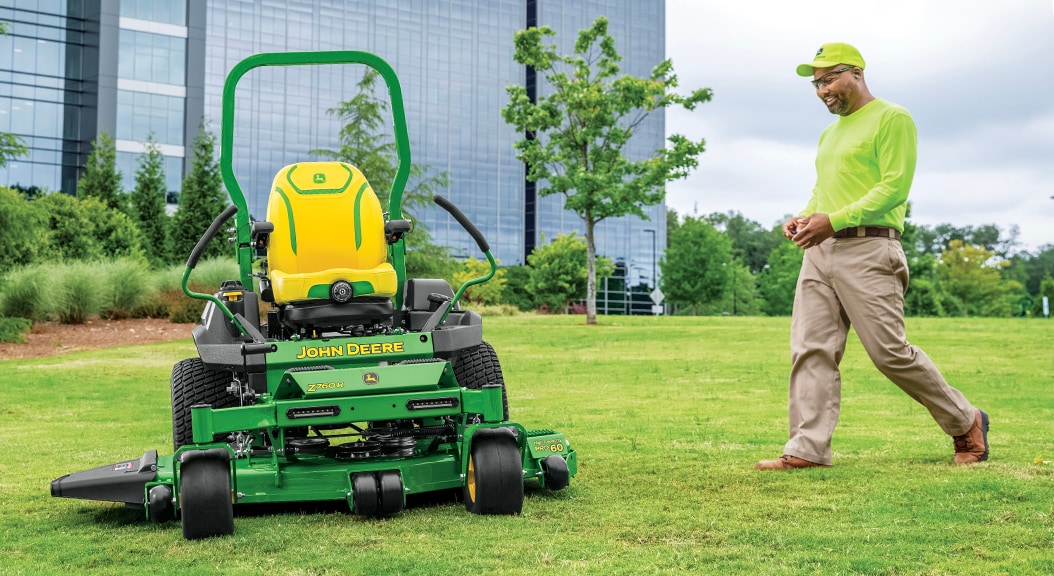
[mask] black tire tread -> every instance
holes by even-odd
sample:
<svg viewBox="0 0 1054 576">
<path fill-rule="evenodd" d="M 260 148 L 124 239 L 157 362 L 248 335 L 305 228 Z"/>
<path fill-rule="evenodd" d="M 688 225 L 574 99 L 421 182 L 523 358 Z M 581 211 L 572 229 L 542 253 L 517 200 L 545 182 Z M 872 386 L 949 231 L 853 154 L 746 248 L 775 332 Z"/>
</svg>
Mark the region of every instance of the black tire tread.
<svg viewBox="0 0 1054 576">
<path fill-rule="evenodd" d="M 509 407 L 502 370 L 496 353 L 491 345 L 485 341 L 476 347 L 467 349 L 459 353 L 453 363 L 454 375 L 459 385 L 474 390 L 481 390 L 484 385 L 497 383 L 501 386 L 503 409 L 503 420 L 509 420 Z"/>
<path fill-rule="evenodd" d="M 227 393 L 227 387 L 232 380 L 230 372 L 207 369 L 199 357 L 180 361 L 173 366 L 170 382 L 171 388 L 173 434 L 173 444 L 175 451 L 184 445 L 193 444 L 191 416 L 191 406 L 207 403 L 214 408 L 227 408 L 240 405 L 236 396 Z"/>
</svg>

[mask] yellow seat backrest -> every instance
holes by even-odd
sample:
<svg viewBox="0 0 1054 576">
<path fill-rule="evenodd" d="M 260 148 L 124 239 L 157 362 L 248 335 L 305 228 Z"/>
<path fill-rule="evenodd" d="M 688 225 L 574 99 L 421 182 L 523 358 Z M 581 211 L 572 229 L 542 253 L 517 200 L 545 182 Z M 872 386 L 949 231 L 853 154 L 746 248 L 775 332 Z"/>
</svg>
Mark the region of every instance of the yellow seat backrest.
<svg viewBox="0 0 1054 576">
<path fill-rule="evenodd" d="M 384 234 L 384 217 L 377 197 L 364 176 L 357 168 L 343 162 L 302 162 L 287 166 L 276 174 L 269 197 L 266 218 L 274 227 L 267 247 L 268 271 L 276 304 L 316 299 L 328 299 L 331 284 L 340 279 L 351 283 L 355 296 L 391 296 L 395 295 L 397 282 L 394 268 L 387 261 L 387 247 Z"/>
</svg>

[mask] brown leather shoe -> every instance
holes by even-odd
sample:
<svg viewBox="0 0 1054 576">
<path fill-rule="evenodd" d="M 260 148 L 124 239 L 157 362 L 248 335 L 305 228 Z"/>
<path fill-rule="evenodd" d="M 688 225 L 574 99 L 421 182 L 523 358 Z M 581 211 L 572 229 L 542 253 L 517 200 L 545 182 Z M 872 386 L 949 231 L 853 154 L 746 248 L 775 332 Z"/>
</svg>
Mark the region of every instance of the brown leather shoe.
<svg viewBox="0 0 1054 576">
<path fill-rule="evenodd" d="M 755 468 L 758 470 L 787 470 L 818 467 L 830 467 L 830 466 L 809 461 L 796 457 L 785 454 L 778 459 L 774 460 L 764 460 L 757 462 Z"/>
<path fill-rule="evenodd" d="M 971 464 L 987 460 L 989 453 L 989 445 L 987 439 L 987 435 L 989 427 L 989 419 L 987 414 L 983 411 L 975 408 L 976 412 L 975 422 L 965 435 L 953 436 L 955 453 L 954 460 L 955 464 Z"/>
</svg>

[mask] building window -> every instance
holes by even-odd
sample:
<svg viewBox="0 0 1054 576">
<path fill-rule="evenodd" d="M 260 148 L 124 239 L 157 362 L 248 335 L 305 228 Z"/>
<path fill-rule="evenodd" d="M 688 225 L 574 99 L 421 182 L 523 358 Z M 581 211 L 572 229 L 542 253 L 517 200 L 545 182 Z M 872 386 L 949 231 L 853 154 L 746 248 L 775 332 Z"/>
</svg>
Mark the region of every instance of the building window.
<svg viewBox="0 0 1054 576">
<path fill-rule="evenodd" d="M 124 17 L 176 25 L 185 26 L 187 13 L 186 0 L 167 0 L 163 1 L 151 0 L 120 0 L 120 16 Z"/>
<path fill-rule="evenodd" d="M 174 85 L 185 85 L 186 51 L 186 38 L 122 29 L 120 33 L 119 64 L 118 76 L 121 78 Z"/>
<path fill-rule="evenodd" d="M 118 90 L 117 139 L 145 142 L 150 134 L 157 143 L 182 146 L 184 142 L 183 126 L 184 122 L 184 98 L 124 90 Z"/>
</svg>

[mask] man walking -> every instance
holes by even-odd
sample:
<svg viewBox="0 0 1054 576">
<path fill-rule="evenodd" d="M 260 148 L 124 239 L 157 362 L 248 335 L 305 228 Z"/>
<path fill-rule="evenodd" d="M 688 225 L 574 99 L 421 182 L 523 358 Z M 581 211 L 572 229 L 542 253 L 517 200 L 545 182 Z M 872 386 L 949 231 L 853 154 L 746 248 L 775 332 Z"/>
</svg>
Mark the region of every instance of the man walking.
<svg viewBox="0 0 1054 576">
<path fill-rule="evenodd" d="M 870 359 L 885 376 L 926 408 L 943 431 L 954 438 L 955 464 L 968 464 L 988 459 L 987 433 L 989 422 L 987 414 L 971 405 L 960 391 L 950 386 L 925 353 L 906 341 L 903 311 L 904 295 L 908 285 L 908 267 L 899 239 L 903 229 L 909 191 L 915 170 L 917 140 L 914 122 L 905 108 L 871 95 L 864 79 L 865 60 L 853 46 L 843 43 L 826 43 L 816 53 L 812 61 L 797 67 L 799 76 L 811 76 L 816 94 L 838 118 L 821 133 L 816 159 L 817 180 L 806 209 L 783 224 L 783 234 L 805 250 L 794 301 L 791 334 L 792 365 L 789 392 L 790 437 L 780 459 L 757 462 L 758 470 L 784 470 L 832 465 L 831 439 L 839 416 L 841 391 L 840 366 L 850 326 L 854 327 Z"/>
</svg>

